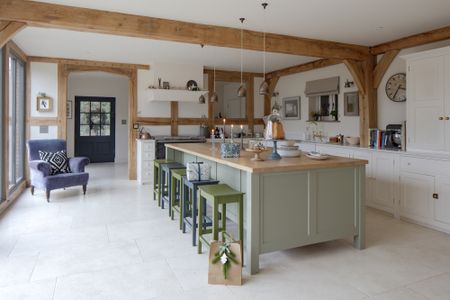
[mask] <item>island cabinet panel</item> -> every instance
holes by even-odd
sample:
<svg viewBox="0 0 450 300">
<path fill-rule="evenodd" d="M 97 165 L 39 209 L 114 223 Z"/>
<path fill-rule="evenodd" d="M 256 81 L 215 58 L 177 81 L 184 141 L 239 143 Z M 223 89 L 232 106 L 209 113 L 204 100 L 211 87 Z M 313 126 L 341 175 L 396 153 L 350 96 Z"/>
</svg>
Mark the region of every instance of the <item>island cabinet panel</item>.
<svg viewBox="0 0 450 300">
<path fill-rule="evenodd" d="M 309 172 L 296 172 L 294 173 L 278 173 L 261 175 L 260 196 L 261 194 L 261 214 L 262 218 L 261 229 L 261 249 L 263 253 L 281 249 L 287 249 L 299 246 L 303 244 L 307 244 L 310 237 L 311 231 L 309 222 L 311 218 L 311 204 L 309 184 Z"/>
</svg>

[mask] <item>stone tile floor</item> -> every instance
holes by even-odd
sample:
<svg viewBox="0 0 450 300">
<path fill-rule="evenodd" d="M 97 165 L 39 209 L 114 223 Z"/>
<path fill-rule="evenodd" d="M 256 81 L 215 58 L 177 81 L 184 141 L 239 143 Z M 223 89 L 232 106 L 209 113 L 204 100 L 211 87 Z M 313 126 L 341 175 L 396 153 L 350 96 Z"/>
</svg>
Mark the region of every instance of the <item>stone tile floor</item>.
<svg viewBox="0 0 450 300">
<path fill-rule="evenodd" d="M 178 222 L 169 220 L 167 210 L 162 210 L 153 202 L 150 185 L 140 186 L 126 179 L 126 164 L 99 164 L 89 166 L 91 179 L 87 194 L 84 198 L 79 187 L 52 192 L 51 203 L 46 203 L 44 193 L 40 190 L 33 198 L 27 190 L 0 218 L 0 299 L 292 299 L 450 299 L 450 235 L 397 220 L 373 210 L 367 209 L 367 250 L 355 250 L 348 241 L 343 240 L 261 255 L 261 272 L 253 276 L 245 276 L 245 284 L 240 287 L 208 286 L 207 281 L 207 252 L 197 256 L 195 247 L 191 247 L 189 234 L 182 234 L 178 229 Z"/>
</svg>

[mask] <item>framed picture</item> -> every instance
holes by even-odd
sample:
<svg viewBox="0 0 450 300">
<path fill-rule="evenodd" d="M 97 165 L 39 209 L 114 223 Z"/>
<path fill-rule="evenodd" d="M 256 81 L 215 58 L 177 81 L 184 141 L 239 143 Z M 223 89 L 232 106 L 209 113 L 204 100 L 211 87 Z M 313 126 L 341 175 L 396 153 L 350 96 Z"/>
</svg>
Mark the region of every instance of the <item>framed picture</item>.
<svg viewBox="0 0 450 300">
<path fill-rule="evenodd" d="M 294 120 L 297 119 L 301 119 L 300 102 L 300 96 L 297 96 L 293 97 L 287 97 L 282 99 L 282 115 L 283 119 L 289 120 L 290 119 Z"/>
<path fill-rule="evenodd" d="M 44 96 L 40 95 L 42 96 L 37 96 L 37 111 L 42 112 L 48 112 L 52 111 L 52 98 L 48 96 Z"/>
<path fill-rule="evenodd" d="M 348 93 L 344 93 L 344 116 L 359 116 L 359 97 L 358 92 L 346 92 Z"/>
<path fill-rule="evenodd" d="M 72 102 L 71 100 L 67 100 L 66 109 L 66 115 L 67 119 L 72 119 L 73 117 Z"/>
</svg>

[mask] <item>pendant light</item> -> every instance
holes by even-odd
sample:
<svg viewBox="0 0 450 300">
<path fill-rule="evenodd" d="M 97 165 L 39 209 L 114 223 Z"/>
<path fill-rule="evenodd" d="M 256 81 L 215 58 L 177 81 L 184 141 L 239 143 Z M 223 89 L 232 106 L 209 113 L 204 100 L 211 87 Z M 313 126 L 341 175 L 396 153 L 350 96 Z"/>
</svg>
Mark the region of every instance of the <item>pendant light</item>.
<svg viewBox="0 0 450 300">
<path fill-rule="evenodd" d="M 205 94 L 201 94 L 199 98 L 199 103 L 202 104 L 206 103 L 206 99 L 204 95 Z M 200 45 L 202 49 L 204 48 L 204 44 L 200 44 Z"/>
<path fill-rule="evenodd" d="M 259 89 L 259 94 L 262 95 L 268 95 L 269 93 L 269 86 L 266 80 L 266 38 L 265 12 L 266 8 L 268 5 L 268 3 L 263 3 L 261 4 L 264 10 L 264 23 L 263 42 L 263 81 L 260 86 Z"/>
<path fill-rule="evenodd" d="M 215 49 L 214 51 L 214 59 L 213 76 L 213 92 L 210 97 L 210 102 L 218 102 L 218 94 L 216 92 L 216 68 L 215 53 Z"/>
<path fill-rule="evenodd" d="M 240 86 L 237 92 L 239 98 L 240 97 L 246 97 L 246 88 L 244 83 L 243 82 L 243 24 L 245 20 L 245 18 L 240 18 L 241 26 L 241 48 L 240 59 L 241 77 Z"/>
</svg>

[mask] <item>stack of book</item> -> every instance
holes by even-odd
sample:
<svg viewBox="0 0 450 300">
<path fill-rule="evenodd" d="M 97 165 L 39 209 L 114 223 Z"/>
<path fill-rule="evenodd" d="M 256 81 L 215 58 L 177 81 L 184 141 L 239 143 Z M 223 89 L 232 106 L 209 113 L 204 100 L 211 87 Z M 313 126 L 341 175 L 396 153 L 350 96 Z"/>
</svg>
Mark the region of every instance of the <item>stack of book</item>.
<svg viewBox="0 0 450 300">
<path fill-rule="evenodd" d="M 377 128 L 372 128 L 370 129 L 369 130 L 369 142 L 368 146 L 371 148 L 385 149 L 387 141 L 387 139 L 386 130 L 381 130 Z"/>
</svg>

